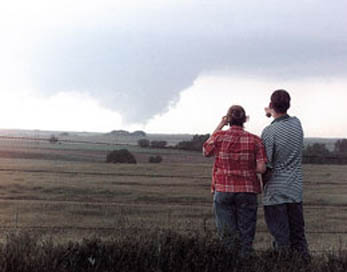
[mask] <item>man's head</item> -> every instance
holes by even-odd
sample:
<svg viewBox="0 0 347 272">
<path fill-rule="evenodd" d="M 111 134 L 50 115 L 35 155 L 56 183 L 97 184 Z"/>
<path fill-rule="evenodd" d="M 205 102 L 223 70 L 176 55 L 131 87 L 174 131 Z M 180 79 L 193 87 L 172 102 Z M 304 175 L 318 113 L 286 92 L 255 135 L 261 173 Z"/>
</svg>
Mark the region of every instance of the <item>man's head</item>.
<svg viewBox="0 0 347 272">
<path fill-rule="evenodd" d="M 273 92 L 272 96 L 271 94 L 271 99 L 270 108 L 274 110 L 276 113 L 281 114 L 285 114 L 290 107 L 290 101 L 291 99 L 289 93 L 286 91 L 281 89 Z"/>
<path fill-rule="evenodd" d="M 243 107 L 242 107 L 238 105 L 234 105 L 229 108 L 227 115 L 229 122 L 230 126 L 235 125 L 243 127 L 243 126 L 247 119 L 246 113 Z"/>
</svg>

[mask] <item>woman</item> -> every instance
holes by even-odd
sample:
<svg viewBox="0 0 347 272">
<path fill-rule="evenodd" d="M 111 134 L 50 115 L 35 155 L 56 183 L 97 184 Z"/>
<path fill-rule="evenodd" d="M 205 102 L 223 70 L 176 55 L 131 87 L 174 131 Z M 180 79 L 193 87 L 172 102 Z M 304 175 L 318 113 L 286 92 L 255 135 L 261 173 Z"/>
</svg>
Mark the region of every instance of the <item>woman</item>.
<svg viewBox="0 0 347 272">
<path fill-rule="evenodd" d="M 245 110 L 241 106 L 235 105 L 228 109 L 227 115 L 223 117 L 221 121 L 212 135 L 203 145 L 203 152 L 205 157 L 215 156 L 215 160 L 213 168 L 212 181 L 211 189 L 214 194 L 214 205 L 216 217 L 216 224 L 219 237 L 223 240 L 226 247 L 233 250 L 238 248 L 239 243 L 241 257 L 248 257 L 253 250 L 252 246 L 255 234 L 257 214 L 257 194 L 261 192 L 261 185 L 256 173 L 265 173 L 266 156 L 263 144 L 259 137 L 244 130 L 244 124 L 247 119 Z M 231 126 L 228 130 L 221 130 L 228 124 Z"/>
</svg>

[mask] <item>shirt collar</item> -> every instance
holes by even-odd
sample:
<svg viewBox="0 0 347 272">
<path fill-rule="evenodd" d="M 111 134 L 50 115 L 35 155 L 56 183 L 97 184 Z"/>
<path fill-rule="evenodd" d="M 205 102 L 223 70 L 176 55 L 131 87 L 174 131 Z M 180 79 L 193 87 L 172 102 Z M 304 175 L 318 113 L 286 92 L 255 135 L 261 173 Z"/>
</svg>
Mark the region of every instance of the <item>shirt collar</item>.
<svg viewBox="0 0 347 272">
<path fill-rule="evenodd" d="M 274 123 L 289 119 L 291 117 L 287 114 L 286 114 L 282 116 L 273 120 L 271 124 L 275 124 Z"/>
<path fill-rule="evenodd" d="M 233 124 L 230 128 L 230 129 L 235 130 L 243 130 L 243 127 L 234 125 Z"/>
</svg>

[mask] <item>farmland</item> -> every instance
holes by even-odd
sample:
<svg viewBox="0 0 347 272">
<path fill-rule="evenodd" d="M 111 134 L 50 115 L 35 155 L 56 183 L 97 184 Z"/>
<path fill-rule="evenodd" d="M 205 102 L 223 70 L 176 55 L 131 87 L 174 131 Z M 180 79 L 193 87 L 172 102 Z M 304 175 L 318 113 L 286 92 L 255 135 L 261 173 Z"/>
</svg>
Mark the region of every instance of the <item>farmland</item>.
<svg viewBox="0 0 347 272">
<path fill-rule="evenodd" d="M 174 230 L 179 233 L 215 231 L 212 207 L 212 197 L 209 190 L 212 160 L 204 158 L 198 152 L 188 152 L 171 149 L 146 149 L 134 145 L 102 144 L 85 141 L 81 143 L 62 142 L 57 144 L 51 144 L 47 141 L 17 140 L 0 140 L 0 228 L 3 233 L 14 230 L 25 230 L 37 233 L 44 237 L 54 237 L 57 241 L 80 240 L 87 237 L 95 236 L 105 239 L 118 235 L 126 229 L 141 227 L 144 232 L 156 229 L 167 230 Z M 317 252 L 347 248 L 347 228 L 345 224 L 347 217 L 347 166 L 304 165 L 305 201 L 304 203 L 307 235 L 311 250 Z M 104 163 L 107 152 L 112 149 L 128 148 L 136 157 L 138 165 L 108 164 Z M 271 239 L 266 229 L 261 205 L 259 205 L 258 222 L 255 249 L 266 249 L 270 247 Z M 149 155 L 160 154 L 163 158 L 162 164 L 151 164 L 147 162 Z"/>
</svg>

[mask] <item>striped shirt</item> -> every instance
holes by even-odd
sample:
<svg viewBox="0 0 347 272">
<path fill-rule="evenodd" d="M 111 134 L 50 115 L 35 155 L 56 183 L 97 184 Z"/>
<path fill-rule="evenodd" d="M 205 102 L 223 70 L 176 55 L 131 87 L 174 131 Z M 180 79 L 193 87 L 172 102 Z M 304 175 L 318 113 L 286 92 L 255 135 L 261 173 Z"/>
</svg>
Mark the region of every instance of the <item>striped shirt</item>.
<svg viewBox="0 0 347 272">
<path fill-rule="evenodd" d="M 263 203 L 265 206 L 272 205 L 276 205 L 286 203 L 297 203 L 302 202 L 302 185 L 303 181 L 302 172 L 303 131 L 301 124 L 298 118 L 286 115 L 276 119 L 268 126 L 263 130 L 262 137 L 264 143 L 269 165 L 273 170 L 272 176 L 265 186 L 264 190 Z"/>
</svg>

